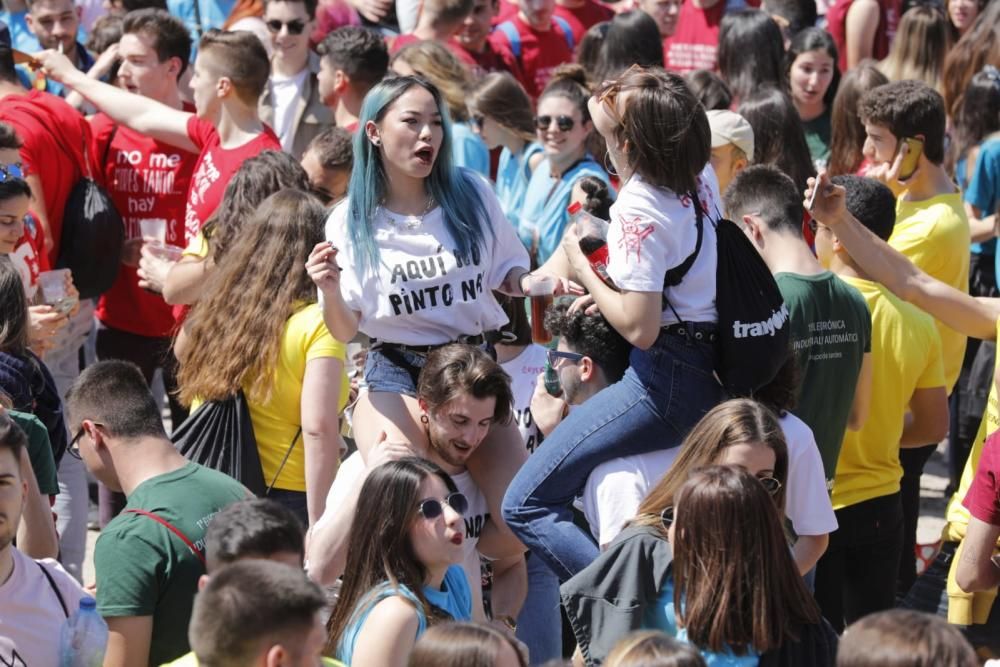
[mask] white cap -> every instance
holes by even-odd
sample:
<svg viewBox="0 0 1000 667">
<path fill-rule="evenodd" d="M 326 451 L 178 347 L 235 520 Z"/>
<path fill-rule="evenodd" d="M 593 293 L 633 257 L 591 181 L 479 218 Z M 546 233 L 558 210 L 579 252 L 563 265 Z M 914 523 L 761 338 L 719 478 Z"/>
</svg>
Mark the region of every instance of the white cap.
<svg viewBox="0 0 1000 667">
<path fill-rule="evenodd" d="M 706 113 L 711 129 L 712 137 L 711 148 L 716 148 L 732 143 L 745 153 L 749 161 L 753 162 L 754 150 L 754 135 L 752 127 L 746 119 L 734 112 L 727 110 L 711 110 Z"/>
</svg>

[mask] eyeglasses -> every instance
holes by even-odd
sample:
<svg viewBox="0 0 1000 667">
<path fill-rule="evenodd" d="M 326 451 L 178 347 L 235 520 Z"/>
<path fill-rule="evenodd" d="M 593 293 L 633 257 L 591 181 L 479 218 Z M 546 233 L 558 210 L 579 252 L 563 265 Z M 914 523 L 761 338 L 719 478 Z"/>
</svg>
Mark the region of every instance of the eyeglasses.
<svg viewBox="0 0 1000 667">
<path fill-rule="evenodd" d="M 470 122 L 477 130 L 482 130 L 485 119 L 484 115 L 480 114 L 472 114 L 470 117 Z"/>
<path fill-rule="evenodd" d="M 418 511 L 425 519 L 432 520 L 437 518 L 442 515 L 444 510 L 441 501 L 432 498 L 422 500 L 418 507 Z M 454 492 L 445 497 L 444 502 L 458 514 L 462 516 L 468 511 L 468 501 L 465 495 L 459 492 Z"/>
<path fill-rule="evenodd" d="M 305 29 L 306 23 L 298 19 L 286 22 L 274 19 L 266 22 L 266 28 L 272 33 L 276 34 L 280 32 L 283 26 L 287 28 L 289 34 L 294 35 L 301 35 Z"/>
<path fill-rule="evenodd" d="M 0 164 L 0 183 L 15 179 L 24 179 L 22 162 L 16 162 L 9 164 Z"/>
<path fill-rule="evenodd" d="M 667 506 L 663 508 L 660 514 L 660 518 L 664 529 L 669 529 L 674 521 L 674 506 Z"/>
<path fill-rule="evenodd" d="M 548 130 L 553 120 L 556 122 L 558 130 L 564 132 L 571 131 L 575 126 L 575 121 L 572 117 L 564 115 L 555 116 L 547 115 L 541 115 L 536 117 L 535 121 L 537 130 Z"/>
<path fill-rule="evenodd" d="M 565 359 L 573 363 L 577 363 L 584 358 L 585 355 L 577 353 L 560 351 L 553 349 L 548 349 L 546 352 L 549 365 L 555 367 L 559 359 Z"/>
<path fill-rule="evenodd" d="M 771 476 L 765 476 L 763 477 L 757 477 L 758 481 L 762 484 L 769 495 L 774 496 L 779 492 L 782 487 L 781 481 Z"/>
<path fill-rule="evenodd" d="M 82 460 L 82 458 L 79 447 L 79 442 L 86 433 L 84 428 L 82 425 L 68 444 L 67 451 L 71 456 L 78 460 Z M 98 422 L 92 422 L 94 426 L 98 426 L 103 427 L 104 425 Z"/>
</svg>

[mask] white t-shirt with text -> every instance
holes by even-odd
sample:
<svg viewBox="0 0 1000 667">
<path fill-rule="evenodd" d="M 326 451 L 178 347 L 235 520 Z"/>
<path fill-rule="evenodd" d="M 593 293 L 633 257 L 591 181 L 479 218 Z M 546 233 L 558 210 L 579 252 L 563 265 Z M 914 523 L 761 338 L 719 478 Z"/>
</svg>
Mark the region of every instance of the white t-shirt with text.
<svg viewBox="0 0 1000 667">
<path fill-rule="evenodd" d="M 514 420 L 529 452 L 533 453 L 544 438 L 533 419 L 530 407 L 538 377 L 545 371 L 547 348 L 537 344 L 530 344 L 522 350 L 518 356 L 506 362 L 501 363 L 501 367 L 510 375 L 514 407 Z"/>
</svg>

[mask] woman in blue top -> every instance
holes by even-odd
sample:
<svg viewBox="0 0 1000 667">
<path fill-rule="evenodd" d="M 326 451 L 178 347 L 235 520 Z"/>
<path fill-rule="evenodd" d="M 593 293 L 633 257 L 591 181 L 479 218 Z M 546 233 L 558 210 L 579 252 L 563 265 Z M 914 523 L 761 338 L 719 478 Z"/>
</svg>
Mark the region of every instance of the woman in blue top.
<svg viewBox="0 0 1000 667">
<path fill-rule="evenodd" d="M 471 595 L 465 575 L 460 565 L 465 528 L 462 516 L 468 503 L 447 474 L 432 462 L 410 456 L 372 468 L 362 487 L 350 538 L 344 579 L 337 604 L 328 624 L 327 651 L 346 664 L 405 667 L 416 640 L 429 625 L 441 620 L 471 620 Z"/>
<path fill-rule="evenodd" d="M 519 225 L 520 215 L 533 167 L 543 159 L 542 147 L 533 141 L 535 137 L 535 123 L 530 99 L 519 82 L 508 73 L 494 72 L 483 77 L 470 92 L 469 105 L 472 126 L 490 150 L 502 147 L 496 178 L 496 194 L 504 212 L 516 229 Z"/>
<path fill-rule="evenodd" d="M 544 157 L 534 169 L 527 187 L 518 227 L 518 234 L 539 265 L 545 263 L 558 248 L 569 220 L 568 207 L 576 201 L 582 202 L 585 197 L 574 186 L 583 176 L 592 175 L 608 182 L 607 174 L 588 152 L 587 141 L 593 127 L 588 106 L 590 94 L 583 68 L 577 65 L 564 65 L 557 69 L 538 101 L 536 124 L 537 139 L 544 151 Z"/>
</svg>

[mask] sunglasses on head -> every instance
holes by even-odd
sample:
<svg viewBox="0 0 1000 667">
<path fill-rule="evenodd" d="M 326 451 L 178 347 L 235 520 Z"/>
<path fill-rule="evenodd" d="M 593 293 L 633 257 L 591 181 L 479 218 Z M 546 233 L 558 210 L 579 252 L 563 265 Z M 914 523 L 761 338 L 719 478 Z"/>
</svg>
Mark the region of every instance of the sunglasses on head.
<svg viewBox="0 0 1000 667">
<path fill-rule="evenodd" d="M 781 482 L 772 476 L 757 477 L 757 478 L 770 496 L 775 496 L 782 487 Z M 661 510 L 660 517 L 664 529 L 669 529 L 675 519 L 675 511 L 673 506 L 666 506 Z"/>
<path fill-rule="evenodd" d="M 564 115 L 555 116 L 545 115 L 541 115 L 536 117 L 535 121 L 537 130 L 547 130 L 550 126 L 554 119 L 556 123 L 558 130 L 563 132 L 567 132 L 573 129 L 575 125 L 575 121 L 572 117 Z"/>
<path fill-rule="evenodd" d="M 9 164 L 0 164 L 0 183 L 16 179 L 24 179 L 22 164 L 21 161 Z"/>
<path fill-rule="evenodd" d="M 269 31 L 276 34 L 280 32 L 283 26 L 287 27 L 288 33 L 292 35 L 299 35 L 303 33 L 306 24 L 302 21 L 298 19 L 286 22 L 275 19 L 266 22 L 266 26 Z"/>
<path fill-rule="evenodd" d="M 442 515 L 444 510 L 441 501 L 432 498 L 422 500 L 418 506 L 418 512 L 426 519 L 430 520 L 435 519 Z M 458 492 L 454 492 L 445 497 L 444 502 L 458 514 L 462 516 L 468 511 L 468 501 L 464 494 Z"/>
</svg>

